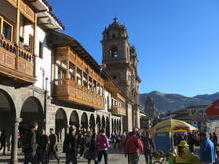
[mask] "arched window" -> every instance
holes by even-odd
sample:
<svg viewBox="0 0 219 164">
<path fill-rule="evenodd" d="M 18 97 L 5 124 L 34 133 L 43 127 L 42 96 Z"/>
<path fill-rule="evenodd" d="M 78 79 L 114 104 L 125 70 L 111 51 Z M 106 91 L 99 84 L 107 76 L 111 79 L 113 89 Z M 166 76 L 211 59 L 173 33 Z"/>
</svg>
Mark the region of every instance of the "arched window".
<svg viewBox="0 0 219 164">
<path fill-rule="evenodd" d="M 114 48 L 113 46 L 110 50 L 110 53 L 113 58 L 117 58 L 118 56 L 118 48 L 114 46 Z"/>
</svg>

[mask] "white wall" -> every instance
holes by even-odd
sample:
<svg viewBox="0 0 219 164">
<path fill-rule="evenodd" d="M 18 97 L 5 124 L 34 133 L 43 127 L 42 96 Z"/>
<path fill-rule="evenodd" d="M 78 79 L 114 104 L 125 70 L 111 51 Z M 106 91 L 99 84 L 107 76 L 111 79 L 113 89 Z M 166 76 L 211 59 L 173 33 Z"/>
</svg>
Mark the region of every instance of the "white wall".
<svg viewBox="0 0 219 164">
<path fill-rule="evenodd" d="M 47 85 L 47 89 L 49 93 L 48 93 L 50 96 L 51 92 L 51 72 L 52 74 L 51 67 L 51 51 L 48 47 L 46 43 L 46 34 L 41 28 L 37 27 L 36 43 L 36 47 L 35 52 L 37 56 L 36 59 L 36 76 L 37 80 L 34 85 L 34 86 L 38 87 L 42 89 L 46 89 L 46 84 Z M 43 44 L 43 57 L 42 60 L 39 56 L 39 43 L 42 42 Z M 47 79 L 48 77 L 47 84 L 46 83 L 46 77 Z"/>
</svg>

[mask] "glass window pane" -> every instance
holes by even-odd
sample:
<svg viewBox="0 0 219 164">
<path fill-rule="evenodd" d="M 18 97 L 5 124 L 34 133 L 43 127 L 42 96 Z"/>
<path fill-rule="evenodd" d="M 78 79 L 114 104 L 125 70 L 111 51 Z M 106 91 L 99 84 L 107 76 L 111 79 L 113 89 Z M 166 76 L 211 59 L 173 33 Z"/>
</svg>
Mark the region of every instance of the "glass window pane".
<svg viewBox="0 0 219 164">
<path fill-rule="evenodd" d="M 12 26 L 5 22 L 4 21 L 3 28 L 3 33 L 5 38 L 9 40 L 11 40 L 12 32 Z"/>
</svg>

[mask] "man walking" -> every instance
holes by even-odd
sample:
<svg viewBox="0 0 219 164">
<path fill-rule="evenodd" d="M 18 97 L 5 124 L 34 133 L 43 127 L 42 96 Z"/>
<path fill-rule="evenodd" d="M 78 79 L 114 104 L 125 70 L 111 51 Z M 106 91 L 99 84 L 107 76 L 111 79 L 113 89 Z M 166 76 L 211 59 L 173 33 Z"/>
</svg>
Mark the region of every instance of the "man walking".
<svg viewBox="0 0 219 164">
<path fill-rule="evenodd" d="M 1 145 L 0 150 L 4 149 L 3 150 L 3 155 L 6 155 L 6 137 L 7 139 L 6 134 L 6 130 L 3 130 L 0 137 L 0 143 Z"/>
<path fill-rule="evenodd" d="M 36 131 L 38 128 L 38 124 L 34 122 L 31 126 L 31 129 L 30 129 L 25 132 L 24 141 L 23 149 L 24 153 L 24 164 L 29 164 L 29 161 L 32 164 L 36 164 L 37 162 L 37 157 L 36 152 L 38 144 L 37 146 L 37 140 Z"/>
<path fill-rule="evenodd" d="M 49 140 L 48 155 L 48 160 L 50 158 L 51 154 L 57 159 L 58 163 L 59 164 L 60 160 L 57 153 L 57 137 L 55 133 L 54 134 L 54 130 L 52 127 L 50 130 Z"/>
<path fill-rule="evenodd" d="M 137 137 L 137 133 L 138 132 L 134 131 L 130 134 L 130 136 L 127 141 L 125 147 L 125 156 L 128 155 L 128 164 L 138 164 L 140 155 L 140 152 L 143 151 L 143 146 L 142 142 L 138 136 Z"/>
<path fill-rule="evenodd" d="M 145 132 L 142 138 L 143 145 L 144 149 L 144 153 L 146 164 L 151 164 L 152 162 L 152 153 L 154 149 L 154 145 L 150 137 L 149 136 L 148 132 Z"/>
<path fill-rule="evenodd" d="M 69 129 L 69 133 L 65 138 L 63 145 L 63 153 L 66 153 L 66 164 L 70 164 L 71 161 L 73 164 L 77 164 L 77 156 L 76 158 L 77 152 L 76 153 L 77 146 L 75 134 L 76 134 L 76 129 L 72 127 L 72 128 Z"/>
<path fill-rule="evenodd" d="M 201 145 L 200 143 L 200 159 L 203 164 L 210 164 L 215 163 L 216 159 L 216 150 L 214 146 L 214 143 L 208 138 L 206 133 L 200 133 L 199 137 L 200 136 Z"/>
<path fill-rule="evenodd" d="M 49 140 L 48 135 L 47 137 L 46 132 L 43 128 L 41 131 L 41 133 L 38 138 L 38 142 L 37 155 L 38 160 L 37 160 L 39 164 L 41 162 L 43 164 L 47 164 L 48 160 L 48 152 L 47 152 Z"/>
</svg>

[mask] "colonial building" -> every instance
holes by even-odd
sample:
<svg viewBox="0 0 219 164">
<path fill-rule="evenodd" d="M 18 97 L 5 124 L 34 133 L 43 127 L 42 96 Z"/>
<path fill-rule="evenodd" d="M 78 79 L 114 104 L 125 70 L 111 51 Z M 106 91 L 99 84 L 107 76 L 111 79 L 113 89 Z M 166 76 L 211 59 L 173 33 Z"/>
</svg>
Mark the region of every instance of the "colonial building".
<svg viewBox="0 0 219 164">
<path fill-rule="evenodd" d="M 0 122 L 1 120 L 0 129 L 1 130 L 5 129 L 7 134 L 8 143 L 10 143 L 10 138 L 12 135 L 12 158 L 11 163 L 17 163 L 17 142 L 18 128 L 19 124 L 25 123 L 36 120 L 38 121 L 41 127 L 45 126 L 46 114 L 46 104 L 47 94 L 46 87 L 48 84 L 48 95 L 50 94 L 49 85 L 50 85 L 51 71 L 50 67 L 51 63 L 51 50 L 47 47 L 45 39 L 46 39 L 46 35 L 45 30 L 50 29 L 56 30 L 56 29 L 60 30 L 65 28 L 52 12 L 51 6 L 44 0 L 29 1 L 19 0 L 2 0 L 0 3 L 0 100 Z"/>
<path fill-rule="evenodd" d="M 2 0 L 0 3 L 0 102 L 0 130 L 6 130 L 8 143 L 12 143 L 11 148 L 11 163 L 18 163 L 17 154 L 18 134 L 22 135 L 22 131 L 24 127 L 34 121 L 38 122 L 40 129 L 45 128 L 48 133 L 50 128 L 54 128 L 60 142 L 64 137 L 67 132 L 68 127 L 74 126 L 83 131 L 94 131 L 98 133 L 101 129 L 105 130 L 107 135 L 110 136 L 112 132 L 121 132 L 124 130 L 131 130 L 139 125 L 138 87 L 140 80 L 137 73 L 137 57 L 133 47 L 129 47 L 128 65 L 125 64 L 125 60 L 122 60 L 122 71 L 126 72 L 127 76 L 123 77 L 128 81 L 122 81 L 121 86 L 118 82 L 118 80 L 113 73 L 108 70 L 103 70 L 99 65 L 77 40 L 72 37 L 57 31 L 65 28 L 52 11 L 52 7 L 44 0 Z M 114 24 L 119 24 L 116 19 Z M 128 41 L 126 37 L 126 43 L 129 45 Z M 105 57 L 103 61 L 107 61 Z M 115 67 L 115 63 L 112 63 Z"/>
<path fill-rule="evenodd" d="M 99 65 L 77 40 L 72 37 L 62 33 L 54 31 L 48 31 L 49 34 L 48 39 L 48 43 L 53 50 L 52 71 L 53 69 L 52 78 L 52 96 L 50 102 L 48 103 L 53 110 L 48 110 L 49 114 L 48 125 L 56 128 L 57 134 L 63 138 L 66 128 L 73 125 L 84 131 L 94 131 L 98 133 L 101 129 L 105 129 L 107 135 L 109 136 L 113 131 L 122 132 L 122 116 L 125 113 L 117 113 L 121 111 L 117 111 L 116 115 L 111 111 L 115 104 L 119 104 L 121 100 L 117 97 L 114 97 L 112 90 L 105 87 L 107 82 L 110 77 L 104 72 L 101 69 Z M 56 122 L 52 121 L 56 119 Z"/>
<path fill-rule="evenodd" d="M 115 82 L 127 98 L 126 109 L 127 116 L 124 120 L 124 129 L 130 131 L 134 127 L 140 127 L 140 122 L 139 111 L 140 107 L 139 102 L 139 93 L 138 91 L 139 87 L 140 79 L 138 75 L 138 68 L 137 70 L 138 63 L 137 54 L 134 46 L 131 46 L 129 42 L 129 38 L 127 30 L 125 26 L 119 23 L 117 18 L 114 18 L 114 22 L 104 29 L 102 43 L 103 62 L 106 66 L 105 71 L 109 73 Z"/>
</svg>

